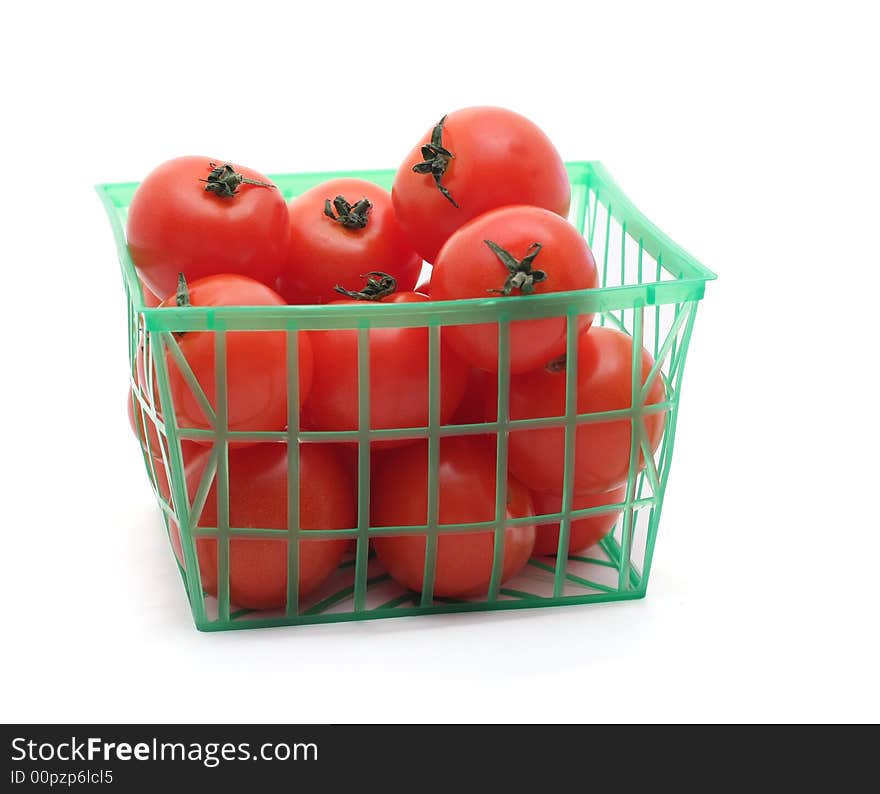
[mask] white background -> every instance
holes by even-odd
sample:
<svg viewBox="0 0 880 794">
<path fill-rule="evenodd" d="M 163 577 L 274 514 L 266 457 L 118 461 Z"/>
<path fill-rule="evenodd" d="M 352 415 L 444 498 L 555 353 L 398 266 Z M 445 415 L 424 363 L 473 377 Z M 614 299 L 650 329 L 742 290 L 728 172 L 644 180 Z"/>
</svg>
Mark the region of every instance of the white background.
<svg viewBox="0 0 880 794">
<path fill-rule="evenodd" d="M 877 408 L 878 216 L 880 188 L 876 29 L 863 3 L 645 4 L 601 2 L 265 3 L 29 3 L 3 9 L 0 205 L 2 284 L 2 514 L 2 718 L 13 721 L 723 721 L 878 720 L 878 631 Z M 141 178 L 153 165 L 178 154 L 205 153 L 271 171 L 395 166 L 420 134 L 446 110 L 480 103 L 509 106 L 537 120 L 568 159 L 601 159 L 649 217 L 718 273 L 699 312 L 685 380 L 674 462 L 647 600 L 633 603 L 208 635 L 196 633 L 125 416 L 126 364 L 123 292 L 111 235 L 92 184 Z"/>
</svg>

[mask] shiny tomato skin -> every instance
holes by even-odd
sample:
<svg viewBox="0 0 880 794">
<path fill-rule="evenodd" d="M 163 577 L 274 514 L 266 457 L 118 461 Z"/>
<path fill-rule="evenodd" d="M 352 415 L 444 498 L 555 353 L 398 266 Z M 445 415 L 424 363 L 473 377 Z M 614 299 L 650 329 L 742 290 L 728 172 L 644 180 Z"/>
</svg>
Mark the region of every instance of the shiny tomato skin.
<svg viewBox="0 0 880 794">
<path fill-rule="evenodd" d="M 229 451 L 229 519 L 231 527 L 248 528 L 286 529 L 288 525 L 287 498 L 287 444 L 271 442 Z M 330 445 L 304 444 L 300 446 L 300 521 L 302 529 L 350 529 L 357 525 L 356 490 L 348 471 Z M 230 602 L 240 607 L 255 609 L 281 608 L 286 604 L 287 578 L 287 541 L 261 538 L 231 538 L 229 553 Z M 319 587 L 337 568 L 350 544 L 347 539 L 301 540 L 299 595 L 303 598 Z M 202 584 L 207 592 L 216 595 L 218 584 L 217 539 L 197 538 L 196 545 Z M 217 527 L 216 481 L 208 495 L 199 523 L 203 527 Z M 187 467 L 188 488 L 193 494 L 199 483 L 208 457 L 203 455 Z"/>
<path fill-rule="evenodd" d="M 579 414 L 628 409 L 631 405 L 632 340 L 628 335 L 611 328 L 595 327 L 580 335 L 578 346 L 577 410 Z M 609 421 L 580 424 L 576 432 L 574 489 L 579 494 L 601 493 L 618 486 L 628 478 L 632 424 L 628 418 Z M 564 427 L 552 427 L 511 431 L 509 438 L 509 465 L 511 474 L 533 490 L 561 494 L 564 470 Z M 512 420 L 559 416 L 565 413 L 565 369 L 546 368 L 510 379 L 510 416 Z M 643 416 L 651 451 L 656 450 L 662 435 L 665 421 L 665 411 Z M 645 405 L 664 402 L 666 394 L 663 382 L 659 376 L 653 381 Z M 653 366 L 653 359 L 645 349 L 641 352 L 642 384 Z M 639 453 L 639 468 L 644 467 L 644 457 Z"/>
<path fill-rule="evenodd" d="M 457 208 L 438 190 L 432 175 L 413 172 L 413 166 L 424 161 L 421 147 L 431 140 L 433 127 L 426 132 L 404 160 L 396 176 L 392 190 L 395 212 L 417 250 L 427 262 L 434 262 L 440 249 L 453 232 L 470 220 L 492 209 L 513 204 L 526 204 L 544 208 L 564 217 L 568 216 L 571 194 L 569 180 L 562 160 L 548 137 L 531 121 L 509 110 L 495 107 L 471 107 L 447 114 L 443 127 L 442 145 L 454 155 L 440 180 L 457 203 Z"/>
<path fill-rule="evenodd" d="M 368 271 L 381 271 L 395 277 L 399 292 L 413 291 L 422 267 L 422 259 L 413 249 L 395 215 L 389 192 L 374 183 L 354 178 L 340 178 L 327 181 L 294 198 L 288 205 L 290 228 L 286 261 L 278 285 L 279 293 L 291 304 L 314 304 L 331 302 L 340 298 L 333 288 L 338 285 L 351 289 L 362 282 L 361 275 Z M 362 198 L 368 198 L 372 205 L 364 228 L 347 228 L 324 214 L 325 200 L 332 200 L 340 194 L 353 205 Z"/>
<path fill-rule="evenodd" d="M 378 328 L 370 330 L 370 403 L 371 429 L 422 427 L 428 425 L 429 401 L 429 331 L 425 328 Z M 310 336 L 315 362 L 314 375 L 309 399 L 303 410 L 303 421 L 311 430 L 332 431 L 356 430 L 358 426 L 358 332 L 354 330 L 311 331 Z M 448 329 L 444 327 L 441 339 L 440 421 L 446 423 L 458 406 L 466 385 L 467 366 L 444 340 Z M 427 301 L 428 297 L 412 292 L 390 294 L 382 303 L 406 303 Z M 372 448 L 381 449 L 413 443 L 413 439 L 375 441 Z M 351 299 L 335 303 L 355 303 Z"/>
<path fill-rule="evenodd" d="M 495 447 L 487 438 L 454 437 L 441 439 L 439 472 L 439 524 L 464 523 L 494 520 L 495 507 Z M 424 442 L 385 453 L 375 466 L 371 491 L 371 525 L 376 527 L 426 524 L 427 516 L 428 448 Z M 494 532 L 439 534 L 434 592 L 438 597 L 457 597 L 485 593 L 490 583 L 494 546 Z M 424 535 L 374 536 L 373 544 L 380 561 L 395 581 L 419 593 L 423 584 L 426 542 Z M 531 556 L 535 535 L 534 526 L 521 525 L 506 528 L 502 580 L 507 580 L 521 570 Z M 507 517 L 526 517 L 534 514 L 530 494 L 522 485 L 509 478 Z"/>
<path fill-rule="evenodd" d="M 533 268 L 546 271 L 547 279 L 534 284 L 534 294 L 540 294 L 593 288 L 597 286 L 597 272 L 594 258 L 585 239 L 571 224 L 553 213 L 536 207 L 512 206 L 488 212 L 460 228 L 444 245 L 433 268 L 430 287 L 432 300 L 492 297 L 492 290 L 503 289 L 509 271 L 485 242 L 493 241 L 521 261 L 533 243 L 541 243 L 543 247 L 533 261 Z M 510 365 L 512 373 L 528 372 L 544 365 L 547 361 L 564 352 L 566 344 L 566 320 L 564 316 L 512 322 L 510 326 Z M 476 367 L 493 372 L 498 371 L 498 325 L 487 323 L 478 325 L 452 326 L 445 330 L 450 343 L 463 358 Z M 585 330 L 592 323 L 592 314 L 578 317 L 578 330 Z M 514 290 L 506 300 L 521 293 Z"/>
<path fill-rule="evenodd" d="M 286 429 L 287 420 L 286 333 L 281 331 L 229 331 L 226 335 L 228 426 L 233 431 L 278 431 Z M 189 297 L 192 306 L 286 306 L 282 297 L 264 284 L 241 275 L 223 274 L 188 283 Z M 212 407 L 216 407 L 215 332 L 194 332 L 182 334 L 178 344 Z M 178 425 L 183 428 L 210 429 L 211 425 L 170 352 L 167 357 L 169 379 Z M 311 388 L 313 365 L 311 345 L 307 333 L 300 333 L 298 337 L 300 406 L 304 403 Z M 162 307 L 175 307 L 175 296 L 163 302 Z M 239 446 L 247 442 L 234 442 Z"/>
<path fill-rule="evenodd" d="M 127 239 L 132 259 L 141 278 L 157 296 L 174 295 L 180 271 L 191 281 L 219 273 L 235 273 L 251 277 L 267 285 L 274 286 L 285 259 L 288 230 L 287 206 L 281 193 L 276 187 L 241 184 L 235 196 L 224 197 L 205 190 L 204 180 L 211 171 L 211 164 L 223 165 L 225 161 L 199 156 L 186 156 L 170 160 L 157 167 L 144 179 L 132 198 L 127 221 Z M 234 165 L 235 170 L 248 178 L 264 182 L 268 181 L 262 174 L 243 166 Z"/>
<path fill-rule="evenodd" d="M 611 531 L 622 511 L 617 510 L 571 521 L 569 535 L 569 553 L 573 554 L 593 546 Z M 559 522 L 537 525 L 535 546 L 533 552 L 534 556 L 556 555 L 558 551 L 559 537 Z M 577 510 L 621 503 L 625 500 L 626 489 L 625 485 L 608 492 L 581 496 L 575 495 L 572 504 L 572 509 Z M 533 492 L 532 496 L 536 515 L 560 512 L 562 504 L 561 495 Z"/>
</svg>

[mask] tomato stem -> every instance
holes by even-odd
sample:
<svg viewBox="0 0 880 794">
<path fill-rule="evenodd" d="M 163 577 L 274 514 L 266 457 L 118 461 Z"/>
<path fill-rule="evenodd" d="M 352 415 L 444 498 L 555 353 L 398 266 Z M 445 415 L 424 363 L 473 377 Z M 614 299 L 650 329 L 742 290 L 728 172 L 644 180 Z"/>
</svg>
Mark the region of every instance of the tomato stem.
<svg viewBox="0 0 880 794">
<path fill-rule="evenodd" d="M 337 195 L 331 204 L 330 199 L 325 199 L 323 214 L 345 227 L 351 229 L 364 229 L 368 222 L 368 216 L 372 206 L 371 202 L 365 197 L 352 205 L 341 195 Z"/>
<path fill-rule="evenodd" d="M 334 286 L 335 291 L 348 297 L 357 300 L 378 301 L 395 292 L 397 285 L 396 279 L 389 274 L 379 271 L 372 271 L 359 276 L 366 279 L 366 284 L 361 291 L 350 291 L 339 285 Z"/>
<path fill-rule="evenodd" d="M 179 271 L 178 278 L 178 283 L 175 297 L 176 305 L 179 307 L 186 307 L 191 306 L 190 296 L 186 280 L 183 273 Z"/>
<path fill-rule="evenodd" d="M 492 241 L 484 239 L 484 242 L 495 254 L 508 271 L 508 275 L 501 289 L 487 289 L 488 292 L 509 296 L 514 289 L 519 289 L 522 295 L 531 294 L 534 290 L 534 284 L 540 283 L 547 280 L 547 272 L 531 268 L 533 262 L 542 249 L 542 243 L 536 242 L 531 244 L 522 260 L 518 260 L 508 251 Z"/>
<path fill-rule="evenodd" d="M 564 353 L 550 361 L 545 366 L 545 370 L 549 373 L 557 373 L 565 370 L 567 365 L 567 355 Z"/>
<path fill-rule="evenodd" d="M 226 198 L 232 198 L 238 194 L 238 187 L 242 184 L 246 184 L 271 188 L 276 188 L 273 184 L 249 178 L 238 172 L 229 163 L 219 166 L 212 162 L 208 164 L 211 169 L 208 178 L 198 180 L 206 183 L 205 191 L 214 193 L 219 196 Z"/>
<path fill-rule="evenodd" d="M 458 204 L 441 181 L 449 165 L 450 160 L 454 158 L 454 154 L 442 145 L 443 128 L 446 118 L 445 114 L 433 129 L 430 143 L 424 144 L 420 150 L 424 161 L 414 165 L 412 169 L 415 173 L 424 174 L 431 174 L 439 191 L 454 207 L 459 208 Z"/>
</svg>

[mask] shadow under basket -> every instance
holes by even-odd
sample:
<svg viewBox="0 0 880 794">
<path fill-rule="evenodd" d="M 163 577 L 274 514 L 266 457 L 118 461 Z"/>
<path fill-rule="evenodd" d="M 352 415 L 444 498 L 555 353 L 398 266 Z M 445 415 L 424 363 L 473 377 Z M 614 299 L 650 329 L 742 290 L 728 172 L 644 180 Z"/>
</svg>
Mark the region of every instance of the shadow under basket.
<svg viewBox="0 0 880 794">
<path fill-rule="evenodd" d="M 124 238 L 127 213 L 137 182 L 97 186 L 114 231 L 127 296 L 132 407 L 140 429 L 145 464 L 178 562 L 196 626 L 202 630 L 226 630 L 456 612 L 556 606 L 644 597 L 671 463 L 684 365 L 699 300 L 715 275 L 648 221 L 632 204 L 598 161 L 566 164 L 572 187 L 571 221 L 586 237 L 596 259 L 601 287 L 577 292 L 439 302 L 379 305 L 148 308 Z M 613 327 L 633 337 L 633 374 L 638 374 L 643 347 L 655 360 L 644 387 L 636 376 L 630 408 L 602 414 L 578 414 L 574 386 L 576 366 L 567 368 L 566 411 L 558 417 L 509 419 L 509 324 L 525 319 L 560 317 L 567 319 L 567 361 L 577 361 L 577 317 L 594 313 L 594 326 Z M 344 530 L 301 531 L 298 510 L 289 510 L 289 527 L 276 529 L 229 526 L 228 465 L 230 442 L 287 442 L 290 494 L 295 494 L 301 443 L 347 443 L 357 484 L 357 524 Z M 227 333 L 249 330 L 286 333 L 290 426 L 285 431 L 242 433 L 226 428 L 225 354 Z M 298 417 L 297 334 L 305 330 L 358 329 L 359 429 L 337 432 L 319 432 L 301 428 Z M 423 327 L 428 329 L 429 417 L 426 427 L 376 430 L 369 427 L 369 331 L 381 327 Z M 462 425 L 441 424 L 439 414 L 440 336 L 443 326 L 497 323 L 499 346 L 497 422 Z M 427 522 L 423 525 L 378 529 L 370 526 L 370 442 L 398 437 L 427 438 L 429 479 Z M 437 465 L 441 439 L 452 435 L 492 435 L 496 448 L 496 520 L 468 525 L 438 524 Z M 509 433 L 554 424 L 565 429 L 565 472 L 561 510 L 538 518 L 507 519 L 505 509 Z M 585 423 L 614 419 L 632 423 L 630 464 L 644 456 L 644 465 L 631 465 L 619 500 L 610 505 L 573 509 L 573 465 L 576 429 Z M 230 538 L 272 538 L 287 542 L 287 605 L 275 610 L 240 609 L 229 597 Z M 495 532 L 492 575 L 486 592 L 473 598 L 442 598 L 433 594 L 438 538 L 446 532 Z M 212 424 L 211 430 L 181 427 L 173 405 L 168 374 L 169 359 L 188 371 L 177 341 L 182 332 L 213 333 L 217 366 L 216 400 L 210 403 L 189 371 L 190 383 Z M 422 593 L 404 589 L 388 576 L 371 550 L 370 539 L 378 534 L 419 534 L 427 537 Z M 518 574 L 501 582 L 505 528 L 513 524 L 559 523 L 559 555 L 532 558 Z M 350 538 L 351 551 L 318 591 L 299 598 L 299 538 Z M 288 199 L 332 177 L 360 177 L 390 189 L 393 170 L 346 173 L 278 174 L 270 177 Z M 612 511 L 620 512 L 612 530 L 594 547 L 568 555 L 571 522 Z M 197 488 L 187 487 L 183 451 L 193 440 L 212 445 L 209 463 Z M 197 541 L 205 536 L 216 538 L 217 593 L 211 596 L 203 590 Z M 217 527 L 199 527 L 199 517 L 215 480 Z M 663 414 L 663 438 L 653 451 L 645 427 L 646 416 Z M 665 401 L 645 405 L 649 386 L 660 378 L 665 388 Z"/>
</svg>

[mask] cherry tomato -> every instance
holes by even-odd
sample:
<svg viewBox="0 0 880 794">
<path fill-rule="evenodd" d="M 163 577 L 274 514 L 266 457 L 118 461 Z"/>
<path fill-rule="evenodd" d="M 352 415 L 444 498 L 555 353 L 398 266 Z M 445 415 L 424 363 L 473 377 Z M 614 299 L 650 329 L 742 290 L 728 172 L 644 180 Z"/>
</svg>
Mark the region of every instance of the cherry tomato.
<svg viewBox="0 0 880 794">
<path fill-rule="evenodd" d="M 630 409 L 632 388 L 632 338 L 612 328 L 595 327 L 579 336 L 577 378 L 577 409 L 580 414 Z M 574 487 L 579 494 L 601 493 L 626 481 L 629 470 L 631 425 L 629 418 L 609 421 L 580 424 L 576 432 Z M 564 427 L 512 431 L 509 437 L 509 465 L 511 474 L 534 490 L 561 494 L 564 469 Z M 565 412 L 565 367 L 552 366 L 510 379 L 510 416 L 512 420 L 560 416 Z M 651 451 L 656 450 L 663 432 L 665 412 L 643 416 Z M 651 384 L 645 406 L 665 401 L 665 388 L 659 375 Z M 642 384 L 653 365 L 653 359 L 645 349 L 641 351 Z M 645 465 L 640 452 L 639 469 Z"/>
<path fill-rule="evenodd" d="M 127 238 L 132 259 L 142 280 L 157 296 L 169 296 L 175 292 L 179 271 L 193 281 L 213 274 L 232 273 L 246 275 L 273 287 L 285 259 L 288 230 L 287 208 L 281 192 L 263 176 L 251 169 L 200 156 L 186 156 L 165 162 L 149 174 L 135 192 L 129 210 L 127 226 Z"/>
<path fill-rule="evenodd" d="M 462 227 L 444 245 L 432 270 L 431 297 L 435 300 L 487 297 L 493 294 L 511 295 L 556 292 L 593 288 L 598 283 L 594 258 L 583 236 L 563 218 L 538 207 L 512 206 L 488 212 Z M 512 373 L 523 373 L 539 367 L 564 351 L 566 343 L 566 317 L 550 318 L 517 321 L 510 324 L 510 365 Z M 446 328 L 450 344 L 472 365 L 493 372 L 498 370 L 498 324 L 467 325 Z M 579 330 L 587 329 L 592 321 L 592 314 L 578 317 Z M 515 275 L 510 268 L 520 269 Z"/>
<path fill-rule="evenodd" d="M 372 429 L 423 427 L 429 423 L 429 334 L 427 328 L 377 328 L 370 331 L 370 423 Z M 310 336 L 316 363 L 310 396 L 304 408 L 304 422 L 313 430 L 354 430 L 358 428 L 358 332 L 354 330 L 311 331 Z M 445 342 L 445 328 L 440 351 L 440 422 L 446 423 L 460 402 L 467 380 L 467 366 Z M 428 297 L 412 292 L 401 292 L 383 298 L 385 303 L 403 303 L 427 301 Z M 375 441 L 372 448 L 386 448 L 412 443 L 412 439 Z M 355 303 L 347 300 L 337 303 Z"/>
<path fill-rule="evenodd" d="M 233 331 L 226 334 L 226 374 L 229 429 L 241 431 L 280 431 L 287 426 L 287 411 L 286 333 L 279 331 Z M 188 284 L 188 299 L 191 306 L 271 306 L 286 305 L 282 297 L 263 284 L 241 275 L 225 274 L 206 277 Z M 215 332 L 188 332 L 180 336 L 178 344 L 210 404 L 216 406 Z M 210 424 L 181 370 L 169 352 L 167 359 L 169 382 L 179 427 L 210 429 Z M 299 394 L 301 406 L 308 395 L 312 380 L 313 363 L 311 346 L 307 334 L 301 333 L 299 337 Z M 162 307 L 176 306 L 176 296 L 163 301 Z"/>
<path fill-rule="evenodd" d="M 495 518 L 495 448 L 483 438 L 455 437 L 441 439 L 439 459 L 439 523 L 444 524 L 490 521 Z M 428 451 L 426 442 L 388 452 L 376 465 L 371 487 L 371 521 L 373 526 L 419 525 L 427 522 Z M 434 594 L 441 597 L 454 597 L 486 593 L 490 584 L 494 547 L 494 532 L 440 534 L 438 539 Z M 422 589 L 426 547 L 425 535 L 377 536 L 372 540 L 378 557 L 389 573 L 398 583 L 415 591 Z M 530 557 L 535 537 L 534 526 L 507 527 L 504 533 L 504 556 L 501 580 L 507 580 L 521 570 Z M 523 486 L 511 479 L 508 483 L 507 517 L 533 516 L 530 494 Z"/>
<path fill-rule="evenodd" d="M 617 510 L 571 521 L 569 536 L 569 553 L 576 553 L 593 546 L 610 532 L 622 511 Z M 608 492 L 574 497 L 571 509 L 576 510 L 621 503 L 625 500 L 626 489 L 625 485 Z M 540 524 L 537 528 L 534 555 L 556 555 L 558 551 L 559 537 L 559 523 Z M 533 492 L 532 496 L 536 515 L 560 512 L 562 505 L 561 495 Z"/>
<path fill-rule="evenodd" d="M 229 521 L 231 527 L 246 528 L 288 529 L 287 497 L 288 477 L 287 445 L 283 443 L 262 443 L 252 447 L 229 450 Z M 299 482 L 300 486 L 300 523 L 303 530 L 332 529 L 350 529 L 357 525 L 356 490 L 347 470 L 330 445 L 304 444 L 300 446 Z M 256 609 L 278 608 L 286 605 L 287 577 L 287 541 L 261 538 L 231 538 L 229 552 L 230 601 L 240 607 Z M 317 589 L 336 569 L 350 544 L 347 539 L 300 540 L 299 593 L 302 598 Z M 218 583 L 217 539 L 197 538 L 196 545 L 202 584 L 207 592 L 216 595 Z M 217 527 L 216 481 L 208 495 L 199 523 L 203 527 Z M 186 467 L 189 493 L 196 493 L 208 456 L 203 455 Z"/>
<path fill-rule="evenodd" d="M 429 262 L 434 262 L 441 247 L 452 233 L 468 221 L 492 209 L 513 204 L 535 205 L 567 217 L 570 203 L 570 186 L 563 162 L 547 136 L 529 120 L 511 111 L 493 107 L 473 107 L 451 113 L 424 135 L 403 162 L 393 183 L 392 196 L 396 213 L 417 251 Z"/>
<path fill-rule="evenodd" d="M 330 302 L 338 297 L 334 291 L 334 286 L 352 284 L 367 270 L 382 271 L 394 277 L 400 291 L 413 290 L 422 267 L 421 257 L 414 251 L 396 218 L 388 191 L 371 182 L 352 178 L 341 178 L 328 181 L 295 198 L 289 203 L 290 230 L 287 259 L 279 283 L 279 291 L 289 303 L 301 304 Z"/>
</svg>

